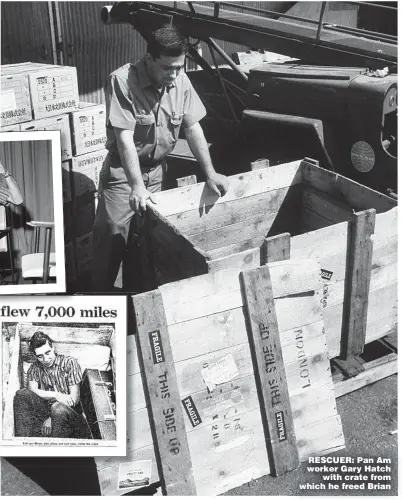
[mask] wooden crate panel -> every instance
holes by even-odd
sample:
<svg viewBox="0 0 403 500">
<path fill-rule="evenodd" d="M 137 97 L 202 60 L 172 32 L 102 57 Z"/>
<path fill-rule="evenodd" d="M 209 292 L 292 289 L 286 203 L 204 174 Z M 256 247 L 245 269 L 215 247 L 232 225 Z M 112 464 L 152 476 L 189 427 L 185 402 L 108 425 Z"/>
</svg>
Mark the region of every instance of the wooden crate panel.
<svg viewBox="0 0 403 500">
<path fill-rule="evenodd" d="M 183 420 L 183 429 L 191 460 L 191 471 L 198 495 L 219 494 L 270 471 L 270 459 L 263 444 L 266 440 L 255 379 L 254 363 L 248 338 L 246 312 L 239 276 L 239 270 L 230 269 L 160 286 L 164 318 L 160 326 L 154 315 L 152 328 L 161 331 L 161 339 L 170 339 L 169 350 L 164 340 L 161 349 L 165 356 L 172 356 L 178 402 Z M 300 426 L 298 437 L 298 454 L 303 461 L 308 453 L 315 454 L 315 441 L 307 439 L 314 423 L 331 425 L 328 442 L 324 442 L 325 431 L 315 429 L 324 448 L 334 450 L 344 447 L 344 440 L 336 408 L 320 302 L 322 282 L 318 263 L 314 261 L 284 261 L 271 264 L 272 285 L 292 411 L 296 416 L 295 422 Z M 142 422 L 136 425 L 143 434 L 139 441 L 138 447 L 145 447 L 150 440 L 144 416 L 152 409 L 154 422 L 159 412 L 155 398 L 165 385 L 163 367 L 159 379 L 153 380 L 149 364 L 145 376 L 151 396 L 151 409 L 135 405 L 136 413 L 142 415 Z M 151 327 L 145 326 L 151 306 L 146 304 L 149 296 L 156 312 L 156 291 L 134 297 L 139 336 L 145 335 Z M 316 389 L 318 393 L 316 400 L 325 403 L 327 408 L 313 417 Z M 142 356 L 150 361 L 147 336 L 142 338 Z M 165 449 L 160 449 L 163 465 L 168 459 Z M 129 378 L 138 377 L 137 386 L 141 383 L 140 373 L 136 373 Z"/>
<path fill-rule="evenodd" d="M 197 234 L 209 230 L 218 229 L 223 226 L 235 224 L 248 219 L 258 212 L 277 213 L 283 204 L 298 195 L 300 190 L 298 184 L 297 186 L 287 187 L 229 201 L 225 203 L 217 203 L 211 206 L 199 208 L 169 216 L 168 220 L 183 233 L 189 235 Z"/>
<path fill-rule="evenodd" d="M 127 370 L 128 374 L 127 383 L 127 454 L 125 458 L 121 457 L 109 457 L 95 458 L 100 486 L 102 495 L 122 495 L 139 489 L 145 486 L 143 484 L 131 487 L 119 488 L 119 472 L 120 464 L 127 464 L 140 462 L 145 460 L 151 462 L 151 476 L 149 484 L 153 484 L 159 480 L 152 437 L 148 412 L 146 405 L 145 397 L 134 336 L 130 334 L 127 338 Z"/>
<path fill-rule="evenodd" d="M 215 194 L 202 183 L 196 185 L 167 191 L 163 193 L 156 193 L 158 212 L 165 217 L 194 209 L 207 210 L 211 206 L 259 194 L 268 191 L 276 190 L 301 183 L 301 168 L 300 161 L 296 161 L 288 164 L 273 167 L 252 172 L 246 172 L 235 176 L 231 176 L 229 189 L 225 196 L 219 197 Z"/>
</svg>

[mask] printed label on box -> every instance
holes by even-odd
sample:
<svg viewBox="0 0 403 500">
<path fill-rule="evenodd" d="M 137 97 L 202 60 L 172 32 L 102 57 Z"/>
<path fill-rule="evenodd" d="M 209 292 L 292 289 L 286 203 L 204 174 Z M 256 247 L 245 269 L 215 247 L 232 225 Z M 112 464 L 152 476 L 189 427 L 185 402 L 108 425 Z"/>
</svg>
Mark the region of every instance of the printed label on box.
<svg viewBox="0 0 403 500">
<path fill-rule="evenodd" d="M 221 384 L 232 380 L 238 375 L 238 371 L 232 354 L 228 354 L 228 355 L 214 363 L 205 368 L 201 370 L 201 374 L 205 383 L 210 391 L 213 391 L 218 384 Z"/>
<path fill-rule="evenodd" d="M 8 90 L 2 91 L 1 92 L 2 111 L 8 111 L 15 110 L 17 107 L 15 92 L 12 88 Z"/>
</svg>

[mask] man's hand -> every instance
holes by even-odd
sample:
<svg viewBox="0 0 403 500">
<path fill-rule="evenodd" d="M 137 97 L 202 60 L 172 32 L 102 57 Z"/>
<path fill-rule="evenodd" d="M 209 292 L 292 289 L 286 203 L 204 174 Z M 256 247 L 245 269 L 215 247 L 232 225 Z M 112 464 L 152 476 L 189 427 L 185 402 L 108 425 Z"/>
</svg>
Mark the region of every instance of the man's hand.
<svg viewBox="0 0 403 500">
<path fill-rule="evenodd" d="M 52 431 L 51 423 L 51 419 L 49 416 L 44 422 L 41 429 L 43 436 L 50 436 Z"/>
<path fill-rule="evenodd" d="M 56 393 L 55 397 L 56 401 L 57 401 L 66 405 L 70 407 L 72 407 L 74 406 L 74 402 L 73 398 L 70 394 Z"/>
<path fill-rule="evenodd" d="M 223 196 L 227 193 L 229 186 L 229 182 L 227 177 L 221 174 L 215 173 L 209 177 L 207 181 L 207 185 L 219 196 Z"/>
<path fill-rule="evenodd" d="M 153 194 L 144 187 L 142 186 L 135 186 L 132 190 L 129 200 L 130 206 L 133 211 L 141 214 L 146 211 L 146 204 L 148 199 L 156 205 L 157 202 Z"/>
</svg>

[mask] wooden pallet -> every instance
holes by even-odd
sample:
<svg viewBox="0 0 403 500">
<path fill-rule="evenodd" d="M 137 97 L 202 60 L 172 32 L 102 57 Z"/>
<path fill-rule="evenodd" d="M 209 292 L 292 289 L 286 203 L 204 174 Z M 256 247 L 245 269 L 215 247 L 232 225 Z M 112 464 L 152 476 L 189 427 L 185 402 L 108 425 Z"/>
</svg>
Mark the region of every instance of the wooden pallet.
<svg viewBox="0 0 403 500">
<path fill-rule="evenodd" d="M 374 341 L 366 345 L 362 354 L 354 357 L 354 361 L 347 364 L 344 360 L 336 359 L 331 361 L 333 382 L 334 382 L 336 398 L 364 387 L 389 376 L 396 374 L 398 370 L 398 363 L 396 339 L 390 335 Z"/>
<path fill-rule="evenodd" d="M 129 381 L 128 455 L 124 460 L 136 468 L 140 462 L 150 464 L 152 480 L 161 480 L 163 493 L 170 495 L 217 495 L 265 474 L 279 475 L 296 467 L 309 456 L 329 453 L 345 446 L 341 424 L 336 408 L 320 302 L 321 279 L 318 263 L 312 260 L 279 262 L 258 268 L 251 261 L 241 276 L 238 270 L 229 269 L 165 285 L 156 290 L 134 297 L 138 346 L 132 346 L 139 358 L 132 356 Z M 131 489 L 118 489 L 121 466 L 119 459 L 96 459 L 102 494 L 123 494 Z"/>
</svg>

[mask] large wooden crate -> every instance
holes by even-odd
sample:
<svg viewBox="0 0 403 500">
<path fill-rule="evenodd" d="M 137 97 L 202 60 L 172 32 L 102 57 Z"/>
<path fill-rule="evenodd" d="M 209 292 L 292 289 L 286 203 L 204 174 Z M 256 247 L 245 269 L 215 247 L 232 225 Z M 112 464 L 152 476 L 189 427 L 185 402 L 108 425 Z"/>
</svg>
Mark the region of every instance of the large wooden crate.
<svg viewBox="0 0 403 500">
<path fill-rule="evenodd" d="M 8 343 L 4 338 L 5 332 L 3 332 L 3 363 L 2 368 L 3 376 L 7 381 L 7 387 L 3 390 L 4 398 L 2 439 L 11 439 L 14 435 L 14 421 L 13 402 L 15 394 L 18 390 L 26 386 L 26 376 L 29 366 L 35 359 L 29 349 L 29 340 L 36 331 L 40 330 L 49 335 L 52 339 L 57 353 L 72 356 L 78 359 L 83 373 L 86 368 L 94 368 L 102 370 L 113 369 L 113 361 L 116 357 L 116 350 L 115 330 L 113 325 L 107 326 L 102 325 L 84 326 L 71 325 L 59 326 L 34 323 L 21 323 L 14 329 Z M 3 323 L 4 328 L 8 323 Z"/>
<path fill-rule="evenodd" d="M 397 313 L 397 202 L 393 199 L 320 167 L 308 159 L 247 172 L 230 177 L 230 189 L 224 197 L 219 198 L 203 183 L 184 187 L 156 194 L 157 205 L 150 204 L 144 228 L 146 282 L 149 290 L 159 285 L 221 269 L 238 268 L 251 261 L 257 265 L 276 260 L 291 258 L 317 258 L 322 268 L 324 317 L 330 357 L 350 356 L 361 352 L 365 344 L 386 335 L 395 329 Z"/>
<path fill-rule="evenodd" d="M 123 464 L 131 464 L 133 470 L 148 462 L 150 474 L 148 485 L 160 478 L 163 493 L 170 495 L 218 495 L 253 479 L 270 473 L 276 476 L 293 469 L 310 456 L 327 454 L 344 447 L 344 439 L 336 404 L 323 324 L 323 314 L 320 302 L 321 286 L 319 264 L 313 260 L 275 262 L 257 269 L 251 261 L 242 275 L 234 268 L 161 286 L 158 290 L 138 295 L 133 298 L 137 329 L 136 346 L 133 336 L 128 351 L 129 376 L 128 381 L 128 446 L 126 459 L 96 458 L 102 494 L 106 495 L 123 494 L 142 487 L 145 483 L 119 489 L 119 474 Z"/>
</svg>

